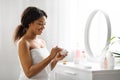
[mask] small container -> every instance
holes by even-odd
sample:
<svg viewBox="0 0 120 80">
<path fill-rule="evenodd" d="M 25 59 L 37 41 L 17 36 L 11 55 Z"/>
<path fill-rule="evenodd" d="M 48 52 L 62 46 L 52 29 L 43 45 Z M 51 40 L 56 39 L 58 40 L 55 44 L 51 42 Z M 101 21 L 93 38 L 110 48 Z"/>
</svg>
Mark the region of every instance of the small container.
<svg viewBox="0 0 120 80">
<path fill-rule="evenodd" d="M 66 56 L 68 52 L 68 51 L 64 49 L 64 51 L 63 49 L 60 53 L 60 55 L 62 55 Z"/>
</svg>

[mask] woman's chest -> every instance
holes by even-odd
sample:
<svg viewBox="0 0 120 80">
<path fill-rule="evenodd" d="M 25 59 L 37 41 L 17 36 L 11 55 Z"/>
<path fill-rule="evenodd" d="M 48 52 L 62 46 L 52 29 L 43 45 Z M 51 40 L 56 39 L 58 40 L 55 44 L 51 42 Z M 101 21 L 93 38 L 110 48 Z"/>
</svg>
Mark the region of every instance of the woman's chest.
<svg viewBox="0 0 120 80">
<path fill-rule="evenodd" d="M 46 46 L 39 40 L 40 41 L 36 40 L 32 40 L 30 41 L 29 42 L 30 49 L 38 48 L 42 48 Z"/>
<path fill-rule="evenodd" d="M 35 49 L 31 49 L 31 53 L 30 51 L 32 59 L 34 63 L 37 63 L 42 60 L 49 56 L 49 53 L 47 49 L 45 48 L 33 48 Z"/>
</svg>

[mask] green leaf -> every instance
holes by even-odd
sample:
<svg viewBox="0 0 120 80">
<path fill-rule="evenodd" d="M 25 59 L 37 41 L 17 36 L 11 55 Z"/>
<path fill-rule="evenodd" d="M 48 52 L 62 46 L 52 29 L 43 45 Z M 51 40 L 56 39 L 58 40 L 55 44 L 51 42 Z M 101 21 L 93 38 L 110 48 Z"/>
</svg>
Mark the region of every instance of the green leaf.
<svg viewBox="0 0 120 80">
<path fill-rule="evenodd" d="M 116 37 L 114 36 L 109 40 L 111 41 Z"/>
<path fill-rule="evenodd" d="M 112 53 L 120 56 L 120 53 L 114 53 L 116 52 Z"/>
</svg>

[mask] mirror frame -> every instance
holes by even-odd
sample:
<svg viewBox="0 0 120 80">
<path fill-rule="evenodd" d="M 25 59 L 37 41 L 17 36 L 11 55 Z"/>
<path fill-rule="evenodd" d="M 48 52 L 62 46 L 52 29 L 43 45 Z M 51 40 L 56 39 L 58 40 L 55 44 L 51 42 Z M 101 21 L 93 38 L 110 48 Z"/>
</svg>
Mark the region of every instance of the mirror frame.
<svg viewBox="0 0 120 80">
<path fill-rule="evenodd" d="M 95 10 L 89 15 L 85 28 L 84 38 L 85 40 L 85 47 L 87 54 L 88 52 L 89 57 L 93 58 L 94 57 L 95 59 L 95 56 L 94 56 L 92 51 L 91 50 L 90 46 L 89 42 L 90 44 L 89 39 L 89 34 L 90 30 L 89 32 L 91 24 L 91 23 L 96 14 L 100 11 L 104 16 L 106 20 L 107 24 L 107 30 L 108 34 L 107 32 L 107 38 L 105 46 L 104 46 L 102 51 L 100 52 L 102 52 L 100 56 L 104 56 L 105 54 L 106 49 L 107 50 L 110 43 L 111 33 L 111 25 L 109 17 L 104 11 L 100 10 Z"/>
</svg>

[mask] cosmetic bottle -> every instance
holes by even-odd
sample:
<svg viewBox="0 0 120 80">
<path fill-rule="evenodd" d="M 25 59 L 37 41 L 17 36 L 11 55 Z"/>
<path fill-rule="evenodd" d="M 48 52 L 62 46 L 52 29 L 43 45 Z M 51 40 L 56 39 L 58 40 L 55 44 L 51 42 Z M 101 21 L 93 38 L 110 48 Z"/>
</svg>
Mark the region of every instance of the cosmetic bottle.
<svg viewBox="0 0 120 80">
<path fill-rule="evenodd" d="M 108 64 L 107 69 L 114 69 L 114 57 L 112 52 L 108 51 L 107 55 L 106 56 Z"/>
<path fill-rule="evenodd" d="M 104 59 L 101 66 L 102 66 L 102 69 L 106 69 L 111 70 L 109 69 L 114 69 L 114 60 L 113 53 L 109 51 L 108 51 L 105 57 L 104 58 Z"/>
<path fill-rule="evenodd" d="M 76 44 L 76 47 L 74 53 L 74 62 L 75 64 L 79 64 L 80 60 L 80 53 L 79 44 Z"/>
<path fill-rule="evenodd" d="M 104 59 L 103 68 L 106 69 L 108 68 L 108 61 L 106 57 Z"/>
</svg>

